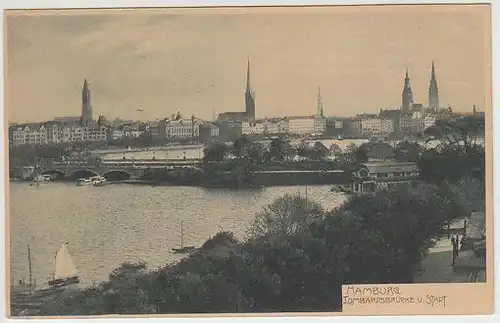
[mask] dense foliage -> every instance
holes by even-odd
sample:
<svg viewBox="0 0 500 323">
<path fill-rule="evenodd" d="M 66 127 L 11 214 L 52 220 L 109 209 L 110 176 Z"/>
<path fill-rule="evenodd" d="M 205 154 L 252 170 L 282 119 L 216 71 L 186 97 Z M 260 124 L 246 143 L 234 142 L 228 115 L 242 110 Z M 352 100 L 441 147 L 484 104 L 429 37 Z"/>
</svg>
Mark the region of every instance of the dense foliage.
<svg viewBox="0 0 500 323">
<path fill-rule="evenodd" d="M 418 184 L 414 186 L 400 186 L 390 190 L 383 190 L 372 196 L 352 196 L 337 209 L 326 211 L 319 204 L 304 197 L 289 195 L 278 199 L 258 214 L 246 240 L 240 242 L 230 232 L 222 232 L 209 239 L 199 250 L 175 264 L 169 264 L 155 271 L 147 271 L 143 264 L 126 264 L 114 271 L 106 282 L 91 288 L 45 302 L 41 315 L 52 315 L 122 313 L 120 314 L 163 313 L 318 311 L 341 311 L 341 285 L 348 283 L 412 283 L 415 264 L 421 259 L 439 234 L 444 223 L 453 218 L 463 216 L 467 209 L 463 200 L 450 189 L 428 184 Z M 454 192 L 462 190 L 459 186 Z"/>
</svg>

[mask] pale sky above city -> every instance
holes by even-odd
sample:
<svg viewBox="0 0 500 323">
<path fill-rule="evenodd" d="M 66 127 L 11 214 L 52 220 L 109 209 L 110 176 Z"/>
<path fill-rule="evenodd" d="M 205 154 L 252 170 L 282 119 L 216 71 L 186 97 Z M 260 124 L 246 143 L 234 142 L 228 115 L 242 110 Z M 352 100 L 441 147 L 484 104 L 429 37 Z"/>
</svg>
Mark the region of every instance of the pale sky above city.
<svg viewBox="0 0 500 323">
<path fill-rule="evenodd" d="M 57 116 L 78 116 L 81 112 L 81 89 L 85 76 L 89 81 L 94 115 L 103 114 L 109 119 L 115 118 L 149 120 L 166 117 L 179 110 L 182 115 L 211 120 L 214 112 L 243 111 L 247 62 L 250 58 L 252 88 L 255 93 L 257 117 L 315 114 L 317 89 L 320 85 L 326 115 L 348 116 L 363 112 L 375 113 L 382 109 L 400 108 L 405 70 L 409 69 L 415 102 L 427 105 L 431 61 L 435 61 L 441 106 L 469 112 L 474 104 L 483 111 L 490 92 L 490 12 L 487 6 L 463 6 L 395 6 L 303 8 L 175 9 L 100 11 L 15 12 L 6 16 L 6 109 L 9 122 L 26 122 L 50 120 Z"/>
</svg>

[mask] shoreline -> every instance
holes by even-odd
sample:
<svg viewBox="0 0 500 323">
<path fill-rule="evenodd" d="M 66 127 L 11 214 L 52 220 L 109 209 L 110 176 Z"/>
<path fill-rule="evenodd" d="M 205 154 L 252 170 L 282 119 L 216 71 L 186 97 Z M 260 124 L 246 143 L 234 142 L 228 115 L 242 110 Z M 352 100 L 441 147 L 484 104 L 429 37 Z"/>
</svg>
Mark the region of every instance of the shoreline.
<svg viewBox="0 0 500 323">
<path fill-rule="evenodd" d="M 297 186 L 332 186 L 339 185 L 336 183 L 312 183 L 308 184 L 300 183 L 290 184 L 286 183 L 280 184 L 281 183 L 263 185 L 253 184 L 229 185 L 206 183 L 178 183 L 162 181 L 148 180 L 137 180 L 131 179 L 133 180 L 108 181 L 104 186 L 113 185 L 133 185 L 140 186 L 181 187 L 195 187 L 202 188 L 225 189 L 262 189 L 270 187 Z M 52 180 L 41 183 L 41 185 L 55 183 L 67 183 L 71 184 L 76 181 L 70 180 Z M 9 183 L 32 183 L 32 180 L 14 180 L 10 179 Z"/>
</svg>

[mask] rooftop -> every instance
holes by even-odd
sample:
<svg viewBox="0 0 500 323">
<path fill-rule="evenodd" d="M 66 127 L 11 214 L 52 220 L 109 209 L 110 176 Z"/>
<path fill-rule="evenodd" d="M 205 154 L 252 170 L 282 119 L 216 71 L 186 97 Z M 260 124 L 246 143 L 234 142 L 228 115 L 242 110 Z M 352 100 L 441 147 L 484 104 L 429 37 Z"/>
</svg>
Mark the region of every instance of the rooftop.
<svg viewBox="0 0 500 323">
<path fill-rule="evenodd" d="M 361 167 L 366 167 L 370 173 L 383 173 L 404 172 L 418 172 L 419 169 L 416 163 L 410 162 L 369 162 L 360 164 Z"/>
</svg>

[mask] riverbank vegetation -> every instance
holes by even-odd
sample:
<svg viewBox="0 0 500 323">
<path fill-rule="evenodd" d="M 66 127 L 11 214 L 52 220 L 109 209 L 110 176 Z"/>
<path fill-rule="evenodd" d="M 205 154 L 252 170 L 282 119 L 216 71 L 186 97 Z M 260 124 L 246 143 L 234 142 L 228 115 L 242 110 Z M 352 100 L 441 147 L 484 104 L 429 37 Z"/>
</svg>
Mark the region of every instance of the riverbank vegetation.
<svg viewBox="0 0 500 323">
<path fill-rule="evenodd" d="M 353 283 L 409 283 L 413 281 L 415 267 L 441 232 L 444 222 L 467 215 L 468 209 L 462 196 L 469 190 L 467 183 L 439 185 L 421 183 L 410 186 L 403 185 L 390 190 L 381 190 L 374 195 L 352 196 L 336 209 L 326 210 L 318 203 L 303 196 L 286 195 L 278 199 L 258 213 L 246 236 L 240 242 L 231 232 L 221 232 L 206 241 L 197 251 L 174 264 L 168 264 L 159 269 L 149 271 L 144 264 L 125 264 L 113 271 L 106 282 L 47 301 L 43 305 L 39 315 L 68 315 L 111 314 L 264 312 L 303 311 L 341 311 L 341 285 Z"/>
</svg>

